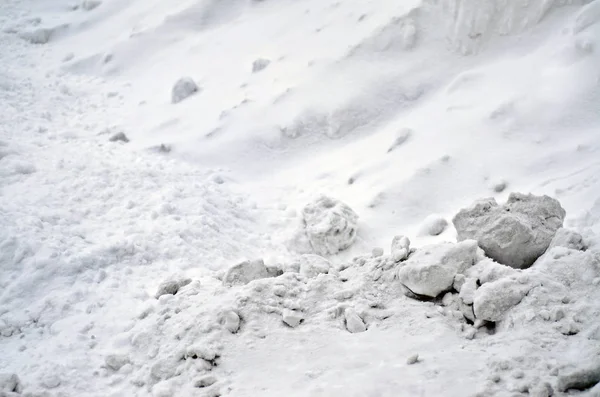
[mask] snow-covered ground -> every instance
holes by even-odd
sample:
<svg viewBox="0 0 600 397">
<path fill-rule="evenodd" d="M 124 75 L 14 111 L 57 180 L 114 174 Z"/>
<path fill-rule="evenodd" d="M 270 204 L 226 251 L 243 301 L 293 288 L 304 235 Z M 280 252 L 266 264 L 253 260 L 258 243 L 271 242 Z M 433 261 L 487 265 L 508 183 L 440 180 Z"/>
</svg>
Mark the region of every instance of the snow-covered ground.
<svg viewBox="0 0 600 397">
<path fill-rule="evenodd" d="M 332 0 L 5 0 L 0 3 L 0 396 L 352 396 L 361 397 L 565 395 L 600 396 L 600 325 L 600 0 L 360 0 L 343 2 Z M 565 223 L 545 253 L 529 269 L 517 270 L 492 262 L 469 241 L 458 243 L 452 217 L 478 199 L 492 197 L 502 204 L 512 191 L 555 197 L 566 211 Z M 533 247 L 526 238 L 518 241 L 518 255 Z M 503 229 L 491 228 L 489 235 L 504 237 Z"/>
</svg>

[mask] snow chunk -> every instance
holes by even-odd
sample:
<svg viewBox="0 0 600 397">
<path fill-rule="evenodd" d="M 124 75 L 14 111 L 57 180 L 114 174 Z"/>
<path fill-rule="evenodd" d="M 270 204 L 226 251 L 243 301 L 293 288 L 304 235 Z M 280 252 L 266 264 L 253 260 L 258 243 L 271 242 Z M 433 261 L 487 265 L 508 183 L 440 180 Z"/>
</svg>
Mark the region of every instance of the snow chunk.
<svg viewBox="0 0 600 397">
<path fill-rule="evenodd" d="M 474 312 L 477 319 L 496 322 L 502 319 L 508 310 L 520 303 L 530 289 L 529 285 L 524 285 L 511 278 L 504 278 L 499 280 L 485 284 L 476 290 L 474 295 L 473 302 Z"/>
<path fill-rule="evenodd" d="M 297 312 L 293 310 L 285 309 L 284 308 L 282 315 L 282 321 L 286 324 L 292 328 L 294 328 L 299 325 L 303 318 L 300 313 Z"/>
<path fill-rule="evenodd" d="M 111 354 L 106 357 L 105 360 L 106 367 L 107 367 L 115 371 L 117 371 L 130 362 L 129 358 L 125 355 L 119 354 Z"/>
<path fill-rule="evenodd" d="M 426 246 L 416 251 L 398 271 L 399 280 L 414 294 L 435 297 L 443 292 L 452 288 L 456 274 L 462 273 L 476 262 L 478 258 L 478 250 L 477 243 L 471 240 L 467 240 L 457 244 L 445 243 Z"/>
<path fill-rule="evenodd" d="M 19 377 L 15 374 L 0 373 L 0 391 L 4 392 L 8 392 L 21 393 L 22 387 Z"/>
<path fill-rule="evenodd" d="M 230 268 L 226 273 L 223 279 L 223 285 L 244 285 L 254 280 L 272 277 L 275 277 L 274 271 L 265 266 L 263 259 L 251 261 L 245 261 Z"/>
<path fill-rule="evenodd" d="M 351 246 L 356 238 L 358 215 L 347 205 L 338 200 L 325 196 L 321 196 L 305 206 L 302 211 L 306 234 L 313 250 L 320 255 L 335 254 Z"/>
<path fill-rule="evenodd" d="M 254 61 L 252 65 L 252 73 L 256 73 L 265 69 L 271 62 L 270 60 L 262 58 L 259 58 Z"/>
<path fill-rule="evenodd" d="M 180 102 L 199 91 L 199 88 L 192 78 L 188 77 L 183 77 L 178 80 L 173 87 L 172 92 L 172 103 L 175 104 Z"/>
<path fill-rule="evenodd" d="M 583 237 L 578 233 L 574 231 L 563 228 L 557 229 L 557 231 L 549 246 L 548 250 L 554 247 L 563 247 L 576 250 L 585 250 L 586 247 L 583 241 Z"/>
<path fill-rule="evenodd" d="M 427 217 L 424 221 L 421 227 L 419 234 L 423 236 L 429 235 L 430 236 L 436 236 L 442 233 L 446 229 L 448 222 L 442 217 L 436 214 L 432 214 Z"/>
<path fill-rule="evenodd" d="M 191 279 L 187 278 L 178 278 L 180 279 L 175 279 L 163 281 L 159 286 L 155 296 L 156 300 L 157 299 L 164 295 L 174 295 L 178 292 L 180 288 L 191 283 Z"/>
<path fill-rule="evenodd" d="M 557 389 L 562 392 L 572 389 L 583 390 L 591 388 L 600 382 L 600 364 L 596 364 L 596 365 L 585 368 L 578 369 L 568 374 L 560 376 L 557 383 Z"/>
<path fill-rule="evenodd" d="M 109 139 L 110 142 L 114 142 L 121 141 L 126 143 L 130 141 L 129 140 L 127 136 L 126 136 L 124 132 L 118 132 L 111 136 Z"/>
<path fill-rule="evenodd" d="M 299 269 L 299 273 L 303 275 L 308 278 L 312 278 L 316 277 L 320 274 L 326 274 L 330 271 L 331 266 L 330 262 L 326 259 L 318 255 L 308 254 L 300 256 Z"/>
<path fill-rule="evenodd" d="M 86 11 L 90 11 L 96 8 L 102 4 L 103 3 L 99 0 L 84 0 L 81 4 L 81 8 Z"/>
<path fill-rule="evenodd" d="M 221 317 L 220 323 L 231 333 L 235 333 L 239 330 L 241 321 L 239 315 L 235 312 L 233 310 L 229 310 L 224 313 Z"/>
<path fill-rule="evenodd" d="M 399 236 L 395 236 L 392 241 L 391 248 L 391 255 L 392 259 L 396 262 L 402 261 L 408 258 L 410 251 L 410 240 L 406 237 L 401 235 Z"/>
<path fill-rule="evenodd" d="M 462 210 L 454 217 L 453 222 L 457 232 L 457 240 L 475 239 L 489 257 L 503 264 L 516 268 L 526 268 L 530 266 L 545 252 L 558 229 L 562 227 L 564 218 L 566 214 L 558 201 L 547 196 L 526 195 L 518 193 L 511 193 L 506 204 L 500 207 L 493 198 L 484 199 L 476 201 L 471 207 Z"/>
<path fill-rule="evenodd" d="M 350 309 L 346 309 L 344 314 L 345 316 L 345 321 L 346 329 L 351 333 L 358 333 L 366 331 L 367 327 L 361 318 L 354 310 Z"/>
<path fill-rule="evenodd" d="M 407 358 L 407 363 L 408 365 L 412 365 L 418 362 L 419 360 L 419 355 L 417 354 L 413 354 Z"/>
</svg>

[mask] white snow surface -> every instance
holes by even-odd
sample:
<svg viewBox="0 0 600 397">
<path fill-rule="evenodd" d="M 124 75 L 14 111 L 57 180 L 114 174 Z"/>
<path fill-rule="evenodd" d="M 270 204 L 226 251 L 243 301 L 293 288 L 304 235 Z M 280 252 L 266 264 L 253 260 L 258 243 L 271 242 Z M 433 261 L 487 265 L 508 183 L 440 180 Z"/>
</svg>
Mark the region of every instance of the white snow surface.
<svg viewBox="0 0 600 397">
<path fill-rule="evenodd" d="M 88 396 L 315 397 L 510 396 L 521 395 L 598 396 L 600 385 L 583 390 L 564 390 L 576 374 L 600 367 L 600 21 L 600 0 L 362 0 L 342 2 L 335 0 L 5 0 L 0 3 L 0 396 Z M 566 210 L 565 223 L 545 253 L 527 270 L 512 269 L 482 257 L 429 292 L 446 294 L 423 302 L 407 295 L 398 274 L 414 254 L 420 260 L 418 282 L 431 280 L 421 269 L 439 269 L 435 254 L 427 264 L 425 246 L 457 244 L 453 226 L 423 233 L 424 220 L 448 219 L 477 199 L 492 197 L 503 203 L 511 192 L 554 196 Z M 287 244 L 303 221 L 302 208 L 322 195 L 348 205 L 356 231 L 342 252 L 302 255 Z M 187 75 L 202 91 L 172 105 L 172 84 Z M 234 265 L 253 263 L 257 271 L 242 272 L 244 283 L 227 283 Z M 126 140 L 110 140 L 122 132 Z"/>
</svg>

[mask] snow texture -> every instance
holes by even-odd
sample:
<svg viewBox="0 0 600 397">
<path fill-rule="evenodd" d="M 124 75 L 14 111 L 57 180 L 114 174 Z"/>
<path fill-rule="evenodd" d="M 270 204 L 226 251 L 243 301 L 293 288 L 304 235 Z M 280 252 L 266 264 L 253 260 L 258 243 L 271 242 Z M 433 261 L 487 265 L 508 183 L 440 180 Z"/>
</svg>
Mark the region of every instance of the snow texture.
<svg viewBox="0 0 600 397">
<path fill-rule="evenodd" d="M 469 240 L 457 244 L 445 243 L 427 246 L 418 250 L 406 260 L 398 270 L 399 281 L 414 294 L 432 297 L 436 297 L 442 293 L 451 289 L 456 275 L 461 274 L 478 261 L 480 255 L 475 241 Z"/>
<path fill-rule="evenodd" d="M 0 373 L 0 392 L 8 392 L 21 393 L 22 389 L 22 385 L 21 385 L 19 377 L 15 374 L 10 374 Z"/>
<path fill-rule="evenodd" d="M 476 201 L 471 207 L 462 210 L 454 217 L 453 222 L 456 229 L 458 240 L 475 239 L 489 257 L 503 264 L 516 268 L 526 268 L 530 266 L 546 251 L 558 229 L 562 227 L 566 212 L 558 201 L 547 196 L 539 196 L 511 193 L 505 205 L 499 206 L 494 199 L 484 199 Z"/>
<path fill-rule="evenodd" d="M 322 255 L 326 255 L 335 254 L 350 247 L 356 239 L 358 215 L 347 205 L 338 200 L 325 196 L 321 196 L 308 204 L 303 208 L 302 213 L 305 231 L 311 246 L 315 253 Z"/>
<path fill-rule="evenodd" d="M 182 101 L 198 92 L 199 92 L 199 88 L 194 80 L 190 77 L 182 77 L 175 83 L 172 89 L 171 98 L 171 103 L 176 104 Z"/>
</svg>

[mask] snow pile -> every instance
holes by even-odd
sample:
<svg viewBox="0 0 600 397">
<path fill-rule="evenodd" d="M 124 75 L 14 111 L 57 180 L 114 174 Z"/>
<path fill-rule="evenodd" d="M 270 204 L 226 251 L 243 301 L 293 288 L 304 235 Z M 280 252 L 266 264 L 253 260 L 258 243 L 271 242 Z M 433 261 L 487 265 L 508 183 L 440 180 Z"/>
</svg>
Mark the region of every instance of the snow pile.
<svg viewBox="0 0 600 397">
<path fill-rule="evenodd" d="M 471 207 L 462 210 L 454 217 L 453 222 L 458 234 L 458 240 L 475 239 L 488 256 L 501 263 L 516 268 L 527 268 L 540 256 L 546 251 L 558 229 L 562 227 L 566 212 L 556 200 L 546 196 L 525 195 L 512 192 L 505 205 L 499 206 L 493 198 L 480 200 L 474 203 Z"/>
</svg>

